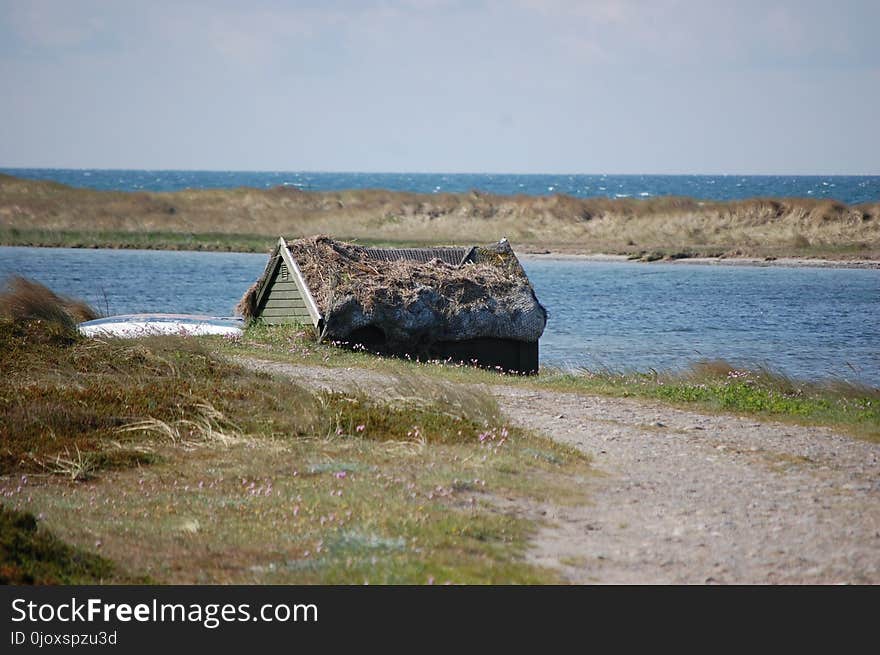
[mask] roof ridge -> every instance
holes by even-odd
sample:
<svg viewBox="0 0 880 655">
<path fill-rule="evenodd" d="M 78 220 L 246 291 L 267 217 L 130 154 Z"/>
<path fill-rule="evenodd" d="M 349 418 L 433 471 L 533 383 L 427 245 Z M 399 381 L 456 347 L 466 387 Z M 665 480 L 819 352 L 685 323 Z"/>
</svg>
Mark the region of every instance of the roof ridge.
<svg viewBox="0 0 880 655">
<path fill-rule="evenodd" d="M 470 251 L 470 247 L 456 246 L 437 246 L 435 247 L 398 248 L 365 247 L 362 252 L 370 259 L 384 261 L 414 261 L 425 263 L 437 259 L 454 266 L 459 266 L 463 259 Z"/>
</svg>

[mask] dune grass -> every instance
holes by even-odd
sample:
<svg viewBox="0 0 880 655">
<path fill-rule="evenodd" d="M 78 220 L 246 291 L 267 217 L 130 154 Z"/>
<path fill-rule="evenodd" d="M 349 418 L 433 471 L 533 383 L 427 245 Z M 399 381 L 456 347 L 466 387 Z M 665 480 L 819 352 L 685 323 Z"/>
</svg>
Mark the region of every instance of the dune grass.
<svg viewBox="0 0 880 655">
<path fill-rule="evenodd" d="M 590 475 L 589 460 L 577 451 L 506 424 L 491 396 L 438 381 L 402 380 L 396 393 L 377 399 L 363 392 L 320 393 L 288 380 L 246 370 L 213 353 L 217 342 L 166 336 L 124 341 L 80 338 L 64 318 L 56 295 L 43 291 L 43 312 L 18 314 L 5 305 L 0 328 L 0 498 L 13 523 L 32 536 L 48 529 L 71 548 L 51 548 L 38 558 L 51 574 L 23 565 L 9 568 L 8 577 L 18 582 L 141 579 L 164 583 L 392 583 L 463 582 L 527 583 L 556 581 L 554 573 L 529 565 L 523 558 L 534 521 L 497 510 L 497 503 L 584 500 L 578 481 Z M 94 570 L 65 570 L 72 553 L 98 555 Z M 40 517 L 37 533 L 25 513 Z"/>
<path fill-rule="evenodd" d="M 880 259 L 880 202 L 851 206 L 834 201 L 799 198 L 758 199 L 730 202 L 700 201 L 692 198 L 658 197 L 643 199 L 574 198 L 567 196 L 499 196 L 475 192 L 456 194 L 420 194 L 374 190 L 307 192 L 288 187 L 271 189 L 187 190 L 170 193 L 125 193 L 72 188 L 52 182 L 19 179 L 0 174 L 0 243 L 7 245 L 53 245 L 265 251 L 279 235 L 294 238 L 322 233 L 362 243 L 427 245 L 495 242 L 504 235 L 523 251 L 543 251 L 623 254 L 638 258 L 699 256 L 810 257 Z"/>
<path fill-rule="evenodd" d="M 99 317 L 98 312 L 81 300 L 59 296 L 41 284 L 20 276 L 12 276 L 3 281 L 3 286 L 0 290 L 0 317 L 22 325 L 30 321 L 41 320 L 53 325 L 59 330 L 74 334 L 74 326 L 79 322 L 91 320 Z"/>
<path fill-rule="evenodd" d="M 705 411 L 723 411 L 833 427 L 868 439 L 880 437 L 877 390 L 842 384 L 806 384 L 766 372 L 740 371 L 717 361 L 677 375 L 545 370 L 537 377 L 506 375 L 448 363 L 416 363 L 315 342 L 308 330 L 254 325 L 240 338 L 80 339 L 65 308 L 76 304 L 32 285 L 21 294 L 7 293 L 0 308 L 0 487 L 5 535 L 0 568 L 10 582 L 151 581 L 162 583 L 529 583 L 558 581 L 554 573 L 525 562 L 527 542 L 537 525 L 527 512 L 510 513 L 500 508 L 586 502 L 584 481 L 592 474 L 588 459 L 576 450 L 507 424 L 492 397 L 479 385 L 504 383 L 580 393 L 648 398 Z M 243 369 L 230 360 L 230 354 L 329 367 L 366 367 L 392 375 L 397 386 L 379 397 L 365 389 L 340 393 L 316 392 L 289 379 Z"/>
</svg>

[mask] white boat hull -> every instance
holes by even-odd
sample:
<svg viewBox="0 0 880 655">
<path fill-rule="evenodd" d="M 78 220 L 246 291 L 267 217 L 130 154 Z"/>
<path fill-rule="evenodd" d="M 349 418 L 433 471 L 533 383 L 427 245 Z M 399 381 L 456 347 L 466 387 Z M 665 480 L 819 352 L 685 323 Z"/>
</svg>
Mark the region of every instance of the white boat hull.
<svg viewBox="0 0 880 655">
<path fill-rule="evenodd" d="M 134 338 L 159 335 L 202 336 L 212 335 L 231 336 L 241 335 L 244 321 L 238 318 L 217 317 L 197 315 L 159 314 L 134 314 L 108 317 L 80 323 L 77 330 L 86 337 L 101 337 Z"/>
</svg>

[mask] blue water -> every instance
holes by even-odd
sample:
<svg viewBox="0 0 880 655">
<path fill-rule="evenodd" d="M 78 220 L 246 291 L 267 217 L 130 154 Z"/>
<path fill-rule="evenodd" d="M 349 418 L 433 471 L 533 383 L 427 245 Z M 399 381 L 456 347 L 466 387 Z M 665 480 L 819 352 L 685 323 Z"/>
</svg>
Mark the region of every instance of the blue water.
<svg viewBox="0 0 880 655">
<path fill-rule="evenodd" d="M 540 344 L 542 364 L 624 370 L 679 369 L 699 360 L 722 358 L 743 366 L 765 366 L 803 379 L 823 379 L 836 377 L 880 387 L 880 270 L 615 263 L 523 259 L 523 263 L 541 301 L 550 311 L 550 319 Z M 30 277 L 63 294 L 81 297 L 101 311 L 114 314 L 148 312 L 230 314 L 235 303 L 265 268 L 266 254 L 18 248 L 0 247 L 0 279 L 12 273 Z"/>
<path fill-rule="evenodd" d="M 729 200 L 759 197 L 799 197 L 835 199 L 849 204 L 880 201 L 880 176 L 754 176 L 732 175 L 556 175 L 368 173 L 189 171 L 43 169 L 6 169 L 0 172 L 26 178 L 54 180 L 68 185 L 103 190 L 138 191 L 173 191 L 188 188 L 212 189 L 241 187 L 268 188 L 284 185 L 316 191 L 374 188 L 425 193 L 480 191 L 504 195 L 520 194 L 535 195 L 565 194 L 577 197 L 610 197 L 647 198 L 654 196 L 686 196 L 709 200 Z"/>
</svg>

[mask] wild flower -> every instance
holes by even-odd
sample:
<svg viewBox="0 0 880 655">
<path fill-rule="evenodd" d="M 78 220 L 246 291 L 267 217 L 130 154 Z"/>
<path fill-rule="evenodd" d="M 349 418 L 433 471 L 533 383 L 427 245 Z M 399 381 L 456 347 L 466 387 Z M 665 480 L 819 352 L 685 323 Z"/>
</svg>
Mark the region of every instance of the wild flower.
<svg viewBox="0 0 880 655">
<path fill-rule="evenodd" d="M 363 432 L 365 428 L 365 425 L 363 424 L 359 424 L 361 425 L 356 426 L 356 431 L 359 432 Z"/>
</svg>

